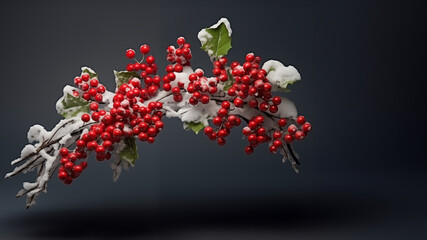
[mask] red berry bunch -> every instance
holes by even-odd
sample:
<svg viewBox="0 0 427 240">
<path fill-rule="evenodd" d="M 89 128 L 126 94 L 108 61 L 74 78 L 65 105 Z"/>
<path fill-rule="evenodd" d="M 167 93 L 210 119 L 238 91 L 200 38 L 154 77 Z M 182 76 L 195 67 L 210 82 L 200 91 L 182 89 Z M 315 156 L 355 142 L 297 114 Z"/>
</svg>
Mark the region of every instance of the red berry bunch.
<svg viewBox="0 0 427 240">
<path fill-rule="evenodd" d="M 177 40 L 178 48 L 176 48 L 172 45 L 167 48 L 167 61 L 168 61 L 173 64 L 178 64 L 182 66 L 190 66 L 190 59 L 192 58 L 191 49 L 190 50 L 191 45 L 185 41 L 184 37 L 179 37 Z M 180 72 L 181 71 L 176 71 L 178 69 L 175 69 L 176 72 Z"/>
<path fill-rule="evenodd" d="M 218 145 L 223 146 L 226 142 L 225 137 L 226 137 L 230 134 L 230 130 L 234 127 L 236 126 L 240 126 L 241 122 L 241 120 L 238 116 L 231 114 L 229 114 L 230 106 L 231 105 L 229 101 L 225 101 L 222 103 L 222 107 L 218 110 L 217 116 L 213 118 L 213 125 L 218 127 L 217 131 L 215 131 L 211 126 L 205 127 L 204 132 L 209 138 L 211 141 L 217 140 Z"/>
<path fill-rule="evenodd" d="M 167 48 L 167 59 L 171 64 L 167 65 L 166 69 L 167 75 L 163 77 L 164 84 L 163 85 L 163 89 L 166 91 L 172 91 L 174 97 L 174 101 L 179 102 L 183 101 L 183 97 L 180 90 L 184 89 L 185 83 L 181 81 L 171 84 L 176 78 L 176 73 L 180 73 L 183 72 L 184 66 L 190 66 L 190 59 L 192 58 L 191 51 L 191 47 L 189 43 L 188 44 L 182 36 L 177 39 L 178 48 L 176 48 L 172 45 Z"/>
<path fill-rule="evenodd" d="M 76 162 L 79 158 L 78 154 L 74 153 L 70 153 L 68 149 L 66 148 L 61 148 L 59 154 L 60 152 L 61 160 L 61 165 L 62 165 L 59 169 L 58 178 L 64 182 L 64 184 L 71 184 L 74 178 L 77 178 L 87 166 L 87 162 L 85 161 L 80 162 L 80 164 L 76 164 Z M 80 158 L 82 158 L 81 155 Z"/>
<path fill-rule="evenodd" d="M 281 131 L 277 131 L 278 133 L 276 134 L 278 139 L 280 139 L 280 138 L 283 133 L 283 138 L 284 142 L 289 144 L 293 142 L 295 139 L 299 141 L 302 141 L 310 131 L 311 131 L 312 127 L 310 123 L 306 121 L 305 117 L 301 115 L 297 117 L 296 122 L 297 125 L 293 124 L 291 124 Z M 286 126 L 286 122 L 281 124 L 279 121 L 279 126 L 281 126 L 281 129 Z M 279 137 L 279 133 L 281 134 Z"/>
<path fill-rule="evenodd" d="M 106 89 L 102 84 L 100 84 L 98 79 L 96 78 L 90 78 L 90 74 L 84 73 L 79 77 L 75 77 L 74 79 L 74 83 L 81 91 L 82 89 L 81 97 L 86 100 L 88 101 L 90 100 L 94 100 L 98 102 L 102 102 L 103 98 L 102 94 L 105 93 Z M 73 94 L 76 98 L 80 95 L 77 91 L 74 91 Z"/>
<path fill-rule="evenodd" d="M 135 63 L 129 63 L 126 68 L 129 72 L 135 71 L 134 72 L 139 72 L 142 82 L 143 80 L 145 84 L 145 88 L 140 89 L 142 95 L 144 99 L 148 99 L 150 95 L 151 96 L 155 95 L 160 87 L 161 81 L 160 76 L 156 75 L 158 68 L 155 62 L 155 57 L 149 54 L 145 59 L 144 63 L 144 57 L 149 53 L 150 49 L 149 45 L 145 44 L 140 47 L 140 51 L 144 56 L 141 61 L 137 61 L 137 59 Z M 130 59 L 135 58 L 135 51 L 132 49 L 128 49 L 126 52 L 126 56 Z"/>
<path fill-rule="evenodd" d="M 134 78 L 119 86 L 113 98 L 112 108 L 108 112 L 99 108 L 98 102 L 89 99 L 91 114 L 84 113 L 81 117 L 82 121 L 91 124 L 90 130 L 82 134 L 80 138 L 76 142 L 76 147 L 73 153 L 65 148 L 61 150 L 63 168 L 61 168 L 58 177 L 67 184 L 71 183 L 73 178 L 78 177 L 83 169 L 87 167 L 86 160 L 79 165 L 73 165 L 77 159 L 86 159 L 89 153 L 93 151 L 96 153 L 96 160 L 101 161 L 111 159 L 111 153 L 114 149 L 114 144 L 119 142 L 126 138 L 138 137 L 142 141 L 153 143 L 156 137 L 164 125 L 161 119 L 163 115 L 162 109 L 164 105 L 160 102 L 151 102 L 146 106 L 142 105 L 146 100 L 150 98 L 150 92 L 141 87 L 141 82 L 138 78 Z"/>
<path fill-rule="evenodd" d="M 244 136 L 246 136 L 249 143 L 249 145 L 245 147 L 244 151 L 248 154 L 249 154 L 253 153 L 254 149 L 254 148 L 263 143 L 269 142 L 271 139 L 269 135 L 268 134 L 267 130 L 263 125 L 263 124 L 265 120 L 263 116 L 259 115 L 255 116 L 249 121 L 247 126 L 243 128 L 242 132 Z"/>
<path fill-rule="evenodd" d="M 197 69 L 195 72 L 189 75 L 189 83 L 186 90 L 189 93 L 193 95 L 189 98 L 189 103 L 193 105 L 196 105 L 199 101 L 203 104 L 205 104 L 209 103 L 210 99 L 210 95 L 214 94 L 218 91 L 217 87 L 217 83 L 218 83 L 216 78 L 205 78 L 204 73 L 201 69 Z"/>
<path fill-rule="evenodd" d="M 228 91 L 228 95 L 233 96 L 237 96 L 234 100 L 234 105 L 237 107 L 243 107 L 245 99 L 248 102 L 249 106 L 259 109 L 264 112 L 268 111 L 275 114 L 278 110 L 278 106 L 281 102 L 281 97 L 272 97 L 271 90 L 273 88 L 266 77 L 267 73 L 264 69 L 260 69 L 260 64 L 261 58 L 251 53 L 246 55 L 246 61 L 242 66 L 237 62 L 233 62 L 231 65 L 232 73 L 235 82 Z"/>
</svg>

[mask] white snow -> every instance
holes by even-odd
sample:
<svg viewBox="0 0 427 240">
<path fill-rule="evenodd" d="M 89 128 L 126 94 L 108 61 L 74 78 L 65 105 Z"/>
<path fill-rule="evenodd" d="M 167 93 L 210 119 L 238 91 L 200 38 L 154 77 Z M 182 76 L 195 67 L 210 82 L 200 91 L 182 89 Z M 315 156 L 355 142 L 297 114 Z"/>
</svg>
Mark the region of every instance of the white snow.
<svg viewBox="0 0 427 240">
<path fill-rule="evenodd" d="M 228 31 L 228 35 L 231 37 L 232 32 L 231 25 L 227 18 L 221 18 L 218 22 L 210 27 L 208 28 L 213 29 L 218 28 L 221 23 L 225 23 L 224 24 L 226 27 Z"/>
<path fill-rule="evenodd" d="M 272 85 L 273 86 L 273 90 L 277 90 L 277 88 L 279 88 L 286 89 L 288 85 L 300 80 L 301 80 L 301 77 L 299 73 L 296 68 L 290 65 L 288 67 L 284 66 L 281 62 L 274 60 L 270 60 L 266 62 L 265 62 L 262 68 L 263 69 L 268 73 L 266 77 Z"/>
</svg>

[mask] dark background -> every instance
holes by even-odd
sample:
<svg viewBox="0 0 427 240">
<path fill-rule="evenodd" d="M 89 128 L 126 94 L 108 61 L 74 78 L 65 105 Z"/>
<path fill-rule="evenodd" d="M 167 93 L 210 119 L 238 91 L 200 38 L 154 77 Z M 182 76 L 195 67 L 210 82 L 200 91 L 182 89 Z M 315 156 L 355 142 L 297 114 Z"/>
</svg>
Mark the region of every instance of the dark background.
<svg viewBox="0 0 427 240">
<path fill-rule="evenodd" d="M 88 170 L 69 187 L 54 179 L 49 184 L 49 194 L 42 194 L 36 206 L 26 211 L 24 198 L 14 199 L 23 181 L 33 181 L 35 173 L 0 180 L 0 239 L 118 238 L 157 239 L 425 239 L 427 214 L 425 138 L 426 96 L 426 1 L 297 1 L 112 1 L 4 1 L 0 2 L 0 79 L 2 84 L 1 103 L 1 176 L 11 171 L 10 161 L 18 157 L 21 149 L 27 143 L 26 136 L 29 127 L 38 123 L 50 130 L 60 118 L 55 111 L 55 102 L 62 94 L 63 86 L 71 83 L 83 65 L 91 66 L 110 90 L 114 87 L 112 69 L 124 69 L 128 61 L 123 53 L 130 47 L 137 49 L 143 43 L 149 43 L 162 70 L 165 65 L 165 48 L 182 35 L 193 45 L 193 66 L 210 70 L 209 58 L 198 48 L 197 31 L 213 24 L 223 15 L 230 20 L 233 31 L 233 46 L 228 59 L 243 60 L 246 52 L 254 52 L 265 60 L 276 59 L 296 67 L 304 79 L 293 86 L 288 96 L 313 125 L 313 131 L 304 142 L 295 144 L 302 163 L 299 175 L 292 170 L 289 163 L 282 164 L 279 155 L 272 155 L 260 148 L 251 156 L 244 155 L 240 129 L 231 135 L 225 147 L 219 147 L 203 136 L 184 131 L 178 119 L 168 119 L 155 145 L 139 144 L 140 158 L 134 168 L 122 174 L 118 182 L 113 183 L 109 163 L 98 163 L 92 159 Z"/>
</svg>

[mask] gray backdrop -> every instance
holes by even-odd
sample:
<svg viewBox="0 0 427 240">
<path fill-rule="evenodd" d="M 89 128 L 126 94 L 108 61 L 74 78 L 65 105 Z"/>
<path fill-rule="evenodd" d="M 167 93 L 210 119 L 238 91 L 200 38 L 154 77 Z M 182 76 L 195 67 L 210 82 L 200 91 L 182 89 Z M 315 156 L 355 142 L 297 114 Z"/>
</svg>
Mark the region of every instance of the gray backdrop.
<svg viewBox="0 0 427 240">
<path fill-rule="evenodd" d="M 294 173 L 289 164 L 282 164 L 279 155 L 272 155 L 260 148 L 251 156 L 244 155 L 240 130 L 234 131 L 225 147 L 219 147 L 204 136 L 184 131 L 178 119 L 166 120 L 165 128 L 154 145 L 139 144 L 140 159 L 129 172 L 124 172 L 118 182 L 113 184 L 108 162 L 99 163 L 91 159 L 88 170 L 69 187 L 54 179 L 49 184 L 49 193 L 41 196 L 36 206 L 26 211 L 24 199 L 13 198 L 23 182 L 33 180 L 34 173 L 0 180 L 0 238 L 43 239 L 73 238 L 216 239 L 283 239 L 287 237 L 295 239 L 346 238 L 362 239 L 425 238 L 426 202 L 425 120 L 426 42 L 427 1 L 331 1 L 320 3 L 315 1 L 187 1 L 4 1 L 0 2 L 0 78 L 3 88 L 1 99 L 1 176 L 12 170 L 9 162 L 16 158 L 25 144 L 28 128 L 37 123 L 51 129 L 59 119 L 54 106 L 65 84 L 72 84 L 74 76 L 80 74 L 80 67 L 86 65 L 95 69 L 109 89 L 114 88 L 112 70 L 125 68 L 128 61 L 123 54 L 128 47 L 137 48 L 143 43 L 149 43 L 161 69 L 165 66 L 165 48 L 182 35 L 193 45 L 193 66 L 211 69 L 209 59 L 199 47 L 197 34 L 200 29 L 211 25 L 224 16 L 230 20 L 233 28 L 233 46 L 228 58 L 242 61 L 247 52 L 254 52 L 266 60 L 274 58 L 297 67 L 303 78 L 286 96 L 294 100 L 300 112 L 312 122 L 314 130 L 304 142 L 295 144 L 303 162 L 299 174 Z"/>
</svg>

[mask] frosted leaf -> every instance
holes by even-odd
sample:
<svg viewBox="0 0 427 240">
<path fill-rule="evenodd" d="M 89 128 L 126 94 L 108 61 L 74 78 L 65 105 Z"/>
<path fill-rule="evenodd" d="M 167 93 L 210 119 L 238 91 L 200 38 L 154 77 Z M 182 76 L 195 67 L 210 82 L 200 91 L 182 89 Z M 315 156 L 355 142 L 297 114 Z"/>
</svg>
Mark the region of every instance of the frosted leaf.
<svg viewBox="0 0 427 240">
<path fill-rule="evenodd" d="M 200 47 L 206 52 L 207 52 L 211 59 L 217 59 L 222 56 L 226 55 L 231 47 L 231 36 L 232 32 L 230 22 L 225 18 L 221 18 L 217 23 L 208 28 L 202 29 L 198 34 L 198 38 L 200 41 L 202 46 Z"/>
<path fill-rule="evenodd" d="M 86 66 L 85 66 L 81 68 L 82 73 L 86 73 L 89 74 L 90 78 L 97 78 L 98 76 L 98 74 L 92 69 Z"/>
<path fill-rule="evenodd" d="M 289 84 L 292 84 L 302 79 L 299 73 L 296 68 L 290 65 L 288 67 L 284 66 L 281 62 L 274 60 L 270 60 L 266 62 L 265 62 L 262 68 L 263 69 L 267 72 L 267 76 L 266 77 L 272 85 L 273 89 L 271 90 L 277 90 L 279 89 L 288 90 L 287 88 Z"/>
<path fill-rule="evenodd" d="M 66 118 L 74 117 L 82 113 L 88 113 L 89 111 L 89 102 L 80 97 L 81 96 L 76 97 L 73 95 L 73 91 L 81 91 L 76 88 L 68 85 L 64 87 L 63 92 L 64 95 L 57 101 L 56 105 L 56 109 L 59 114 Z"/>
</svg>

